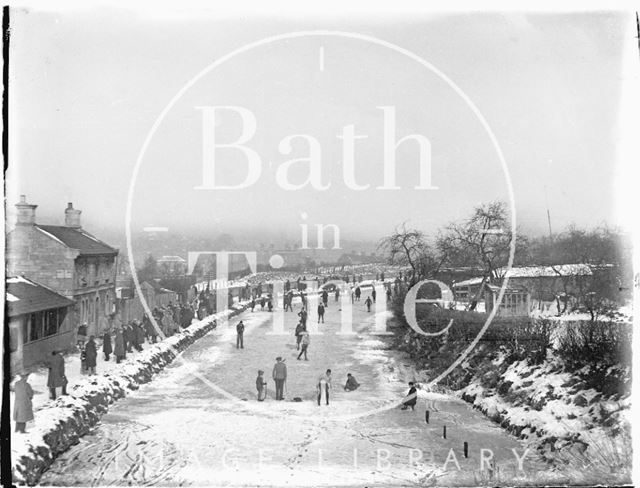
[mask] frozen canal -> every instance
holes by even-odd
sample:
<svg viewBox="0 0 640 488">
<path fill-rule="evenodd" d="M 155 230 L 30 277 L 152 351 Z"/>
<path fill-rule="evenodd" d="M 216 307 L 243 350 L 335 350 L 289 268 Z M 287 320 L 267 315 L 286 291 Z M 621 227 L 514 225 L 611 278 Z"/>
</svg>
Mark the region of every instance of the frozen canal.
<svg viewBox="0 0 640 488">
<path fill-rule="evenodd" d="M 432 393 L 420 398 L 415 412 L 385 407 L 407 392 L 406 381 L 413 379 L 410 368 L 384 348 L 384 342 L 369 333 L 374 313 L 367 313 L 364 298 L 354 304 L 354 336 L 339 335 L 339 304 L 330 299 L 325 325 L 320 324 L 321 335 L 312 335 L 308 361 L 297 361 L 294 332 L 299 304 L 284 316 L 287 335 L 272 334 L 271 313 L 259 311 L 245 313 L 198 341 L 153 381 L 112 406 L 93 431 L 58 459 L 42 477 L 42 485 L 245 485 L 336 486 L 452 484 L 466 485 L 520 483 L 546 468 L 530 453 L 523 461 L 524 472 L 520 471 L 513 449 L 521 457 L 525 450 L 524 445 L 461 401 Z M 275 402 L 271 373 L 276 355 L 286 358 L 288 377 L 285 401 Z M 316 406 L 315 381 L 329 367 L 334 372 L 330 406 Z M 255 401 L 256 370 L 263 369 L 268 383 L 268 399 L 262 403 Z M 242 318 L 246 324 L 245 349 L 235 349 L 235 324 Z M 481 449 L 491 450 L 496 467 L 491 480 L 489 470 L 481 470 Z M 357 391 L 348 393 L 342 389 L 348 371 L 363 385 Z M 469 458 L 462 455 L 465 440 L 469 446 Z M 430 424 L 424 422 L 427 405 L 430 412 Z M 447 425 L 447 439 L 442 438 L 442 426 Z M 311 310 L 310 323 L 316 320 L 315 310 Z M 303 402 L 291 401 L 299 396 Z M 377 409 L 373 414 L 358 416 Z"/>
</svg>

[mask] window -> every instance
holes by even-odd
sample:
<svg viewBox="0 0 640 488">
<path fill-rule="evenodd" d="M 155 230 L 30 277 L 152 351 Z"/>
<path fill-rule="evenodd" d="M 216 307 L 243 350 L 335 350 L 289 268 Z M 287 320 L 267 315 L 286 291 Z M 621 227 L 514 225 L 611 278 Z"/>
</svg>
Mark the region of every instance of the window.
<svg viewBox="0 0 640 488">
<path fill-rule="evenodd" d="M 44 311 L 36 312 L 27 315 L 23 324 L 23 336 L 26 342 L 30 342 L 51 336 L 58 333 L 65 319 L 67 311 L 64 307 L 57 309 L 52 309 Z"/>
<path fill-rule="evenodd" d="M 39 339 L 43 337 L 44 333 L 44 314 L 41 312 L 36 312 L 28 315 L 29 326 L 29 341 L 34 341 Z"/>
</svg>

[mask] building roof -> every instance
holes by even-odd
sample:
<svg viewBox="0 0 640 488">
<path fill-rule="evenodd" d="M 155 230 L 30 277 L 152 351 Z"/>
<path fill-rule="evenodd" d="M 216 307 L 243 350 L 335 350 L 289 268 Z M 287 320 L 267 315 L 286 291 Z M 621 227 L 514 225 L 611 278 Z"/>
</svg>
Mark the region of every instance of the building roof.
<svg viewBox="0 0 640 488">
<path fill-rule="evenodd" d="M 477 278 L 473 278 L 458 282 L 452 284 L 454 288 L 473 285 L 479 284 L 483 281 L 481 277 L 475 277 Z"/>
<path fill-rule="evenodd" d="M 164 256 L 156 261 L 158 262 L 156 263 L 175 262 L 182 263 L 186 263 L 187 261 L 183 258 L 179 256 Z"/>
<path fill-rule="evenodd" d="M 7 278 L 7 303 L 9 316 L 15 316 L 38 311 L 71 306 L 75 303 L 73 300 L 69 299 L 42 285 L 20 276 Z"/>
<path fill-rule="evenodd" d="M 72 249 L 78 250 L 80 254 L 84 256 L 99 255 L 118 255 L 118 250 L 110 246 L 82 229 L 63 226 L 45 225 L 36 224 L 36 228 L 51 238 L 60 242 L 64 245 Z"/>
<path fill-rule="evenodd" d="M 587 276 L 593 274 L 590 266 L 586 264 L 561 264 L 563 265 L 545 266 L 537 266 L 513 267 L 505 273 L 503 268 L 497 271 L 498 276 L 502 276 L 510 278 L 527 278 L 548 277 L 571 276 Z"/>
</svg>

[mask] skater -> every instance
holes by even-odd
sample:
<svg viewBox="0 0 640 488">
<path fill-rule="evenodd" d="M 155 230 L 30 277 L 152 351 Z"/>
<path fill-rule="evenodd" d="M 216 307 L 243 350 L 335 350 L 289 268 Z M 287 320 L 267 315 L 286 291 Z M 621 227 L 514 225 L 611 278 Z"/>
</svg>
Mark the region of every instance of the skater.
<svg viewBox="0 0 640 488">
<path fill-rule="evenodd" d="M 116 330 L 114 346 L 114 354 L 116 358 L 116 362 L 117 364 L 126 358 L 126 350 L 124 336 L 123 332 L 121 328 L 117 328 Z"/>
<path fill-rule="evenodd" d="M 264 371 L 262 370 L 258 370 L 258 375 L 256 379 L 257 399 L 259 401 L 264 401 L 266 397 L 266 387 L 267 383 L 265 382 L 263 377 Z"/>
<path fill-rule="evenodd" d="M 276 358 L 276 363 L 273 369 L 272 376 L 275 382 L 276 400 L 284 400 L 283 396 L 284 386 L 287 376 L 287 370 L 286 366 L 282 360 L 280 356 Z"/>
<path fill-rule="evenodd" d="M 110 331 L 108 330 L 104 333 L 103 338 L 103 352 L 105 359 L 105 361 L 109 361 L 110 354 L 113 352 Z"/>
<path fill-rule="evenodd" d="M 47 385 L 50 391 L 50 398 L 55 401 L 56 397 L 56 389 L 61 386 L 62 389 L 61 395 L 67 395 L 66 387 L 67 385 L 67 379 L 65 375 L 65 367 L 63 355 L 54 350 L 51 357 L 48 365 L 49 371 Z"/>
<path fill-rule="evenodd" d="M 264 306 L 265 308 L 266 301 L 265 297 L 261 297 L 260 302 L 261 310 L 264 311 Z"/>
<path fill-rule="evenodd" d="M 322 293 L 322 301 L 324 305 L 324 307 L 328 307 L 328 293 L 326 289 L 324 289 Z"/>
<path fill-rule="evenodd" d="M 355 290 L 355 297 L 356 301 L 360 301 L 361 294 L 361 290 L 359 286 L 357 286 Z"/>
<path fill-rule="evenodd" d="M 403 405 L 401 409 L 406 411 L 410 406 L 413 411 L 417 402 L 417 390 L 413 382 L 408 382 L 410 388 L 405 398 L 402 403 Z"/>
<path fill-rule="evenodd" d="M 326 405 L 329 405 L 329 391 L 331 388 L 331 369 L 327 369 L 325 374 L 323 374 L 319 377 L 317 385 L 317 402 L 319 407 L 321 404 L 321 399 L 324 391 Z"/>
<path fill-rule="evenodd" d="M 251 308 L 251 312 L 254 312 L 254 310 L 256 303 L 255 297 L 252 297 L 250 304 Z"/>
<path fill-rule="evenodd" d="M 90 336 L 84 350 L 85 354 L 85 364 L 89 374 L 91 375 L 95 374 L 96 369 L 97 355 L 97 349 L 95 341 L 94 336 Z"/>
<path fill-rule="evenodd" d="M 337 286 L 334 293 L 335 297 L 335 301 L 338 302 L 340 297 L 340 290 Z"/>
<path fill-rule="evenodd" d="M 319 324 L 321 320 L 323 324 L 324 322 L 324 318 L 325 308 L 323 304 L 321 302 L 318 306 L 317 313 L 318 311 L 318 322 Z"/>
<path fill-rule="evenodd" d="M 388 287 L 387 288 L 386 293 L 387 301 L 391 301 L 392 297 L 392 291 L 390 286 Z"/>
<path fill-rule="evenodd" d="M 243 348 L 243 336 L 245 327 L 242 320 L 236 325 L 237 337 L 236 344 L 236 348 Z"/>
<path fill-rule="evenodd" d="M 376 288 L 373 288 L 371 293 L 371 297 L 374 303 L 376 302 L 376 299 L 377 293 L 375 289 Z"/>
<path fill-rule="evenodd" d="M 302 340 L 301 334 L 305 329 L 305 328 L 302 323 L 303 322 L 299 322 L 296 327 L 295 331 L 296 341 L 296 350 L 300 350 L 300 346 L 301 338 Z"/>
<path fill-rule="evenodd" d="M 301 349 L 299 354 L 296 360 L 300 360 L 302 355 L 304 354 L 304 358 L 306 362 L 308 360 L 307 353 L 308 347 L 310 343 L 310 337 L 309 333 L 305 330 L 303 330 L 300 335 L 301 339 L 300 338 Z"/>
<path fill-rule="evenodd" d="M 367 307 L 367 311 L 370 312 L 371 310 L 371 306 L 372 302 L 371 297 L 367 297 L 367 300 L 366 298 L 365 303 Z"/>
<path fill-rule="evenodd" d="M 347 380 L 345 385 L 344 388 L 345 391 L 353 391 L 357 389 L 360 385 L 355 378 L 351 373 L 347 373 Z"/>
<path fill-rule="evenodd" d="M 34 394 L 30 384 L 28 382 L 29 373 L 25 372 L 20 374 L 20 378 L 13 387 L 15 395 L 13 417 L 16 424 L 15 427 L 15 431 L 19 433 L 26 433 L 26 423 L 34 419 L 32 400 Z"/>
<path fill-rule="evenodd" d="M 300 318 L 302 324 L 305 329 L 306 329 L 306 325 L 308 316 L 308 314 L 305 307 L 303 305 L 303 307 L 299 313 L 297 314 Z"/>
<path fill-rule="evenodd" d="M 273 310 L 273 307 L 272 300 L 270 297 L 267 302 L 268 310 L 270 312 L 274 311 Z"/>
</svg>

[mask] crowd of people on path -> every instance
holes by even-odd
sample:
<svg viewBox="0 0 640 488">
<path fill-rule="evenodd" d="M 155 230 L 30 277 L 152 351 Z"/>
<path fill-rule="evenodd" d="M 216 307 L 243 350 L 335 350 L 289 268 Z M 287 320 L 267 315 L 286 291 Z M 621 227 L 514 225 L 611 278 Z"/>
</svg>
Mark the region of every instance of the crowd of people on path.
<svg viewBox="0 0 640 488">
<path fill-rule="evenodd" d="M 126 359 L 126 355 L 134 350 L 142 352 L 145 342 L 152 344 L 158 342 L 159 332 L 149 317 L 144 313 L 142 320 L 133 320 L 127 323 L 118 323 L 113 316 L 112 325 L 98 338 L 102 339 L 102 352 L 105 362 L 110 361 L 112 354 L 117 364 Z M 153 308 L 152 315 L 161 332 L 166 336 L 170 336 L 182 329 L 190 326 L 196 314 L 192 304 L 181 304 L 173 305 L 170 301 L 169 305 Z M 34 419 L 32 399 L 34 392 L 28 381 L 29 372 L 23 371 L 17 375 L 19 379 L 10 387 L 14 392 L 14 420 L 16 424 L 16 432 L 25 433 L 26 423 Z M 88 324 L 82 323 L 76 331 L 76 345 L 80 356 L 81 374 L 96 375 L 97 365 L 100 348 L 95 336 L 87 334 Z M 45 362 L 48 370 L 47 383 L 50 399 L 54 400 L 61 395 L 67 395 L 67 387 L 69 383 L 65 370 L 65 360 L 62 351 L 54 350 Z"/>
</svg>

